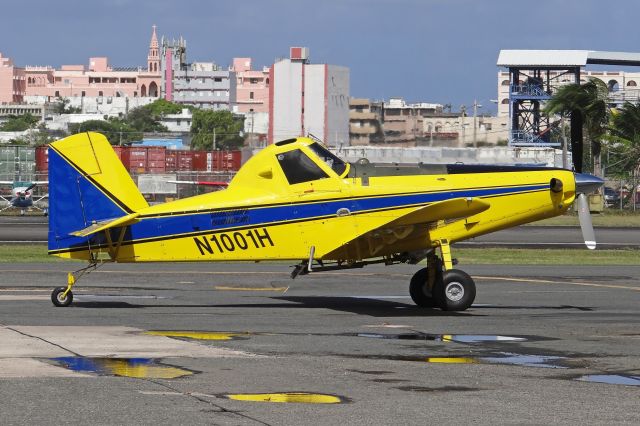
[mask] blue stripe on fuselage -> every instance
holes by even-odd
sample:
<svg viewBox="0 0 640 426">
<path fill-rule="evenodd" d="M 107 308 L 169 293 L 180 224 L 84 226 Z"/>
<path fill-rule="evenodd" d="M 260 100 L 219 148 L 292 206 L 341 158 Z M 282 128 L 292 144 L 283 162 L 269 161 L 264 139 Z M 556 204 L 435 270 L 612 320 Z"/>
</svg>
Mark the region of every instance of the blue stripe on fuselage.
<svg viewBox="0 0 640 426">
<path fill-rule="evenodd" d="M 135 240 L 152 239 L 158 237 L 220 230 L 232 228 L 258 226 L 265 226 L 290 221 L 301 221 L 330 216 L 335 216 L 337 211 L 342 208 L 347 208 L 353 214 L 382 209 L 399 208 L 415 205 L 422 205 L 454 198 L 469 197 L 483 197 L 503 195 L 508 193 L 536 191 L 547 189 L 548 185 L 539 184 L 522 186 L 475 189 L 454 191 L 383 196 L 366 198 L 331 200 L 301 204 L 292 204 L 264 207 L 253 207 L 249 209 L 240 209 L 211 212 L 147 218 L 138 223 L 132 225 L 124 241 Z"/>
</svg>

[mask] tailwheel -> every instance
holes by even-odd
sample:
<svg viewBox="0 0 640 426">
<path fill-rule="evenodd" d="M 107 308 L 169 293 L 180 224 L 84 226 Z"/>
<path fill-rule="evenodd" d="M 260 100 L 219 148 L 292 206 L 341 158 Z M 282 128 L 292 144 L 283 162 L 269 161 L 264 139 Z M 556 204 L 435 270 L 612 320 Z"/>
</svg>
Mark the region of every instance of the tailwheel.
<svg viewBox="0 0 640 426">
<path fill-rule="evenodd" d="M 58 287 L 53 290 L 51 295 L 51 299 L 54 305 L 58 307 L 64 307 L 68 306 L 72 303 L 73 299 L 73 294 L 71 290 L 67 291 L 67 287 Z"/>
<path fill-rule="evenodd" d="M 465 310 L 471 306 L 475 298 L 476 292 L 475 284 L 472 278 L 462 270 L 451 269 L 444 272 L 442 276 L 442 280 L 437 280 L 433 289 L 433 296 L 438 307 L 445 311 L 461 311 Z"/>
<path fill-rule="evenodd" d="M 428 282 L 429 276 L 429 268 L 425 267 L 416 272 L 410 280 L 409 292 L 411 297 L 415 304 L 421 307 L 435 307 L 436 303 L 434 299 Z"/>
</svg>

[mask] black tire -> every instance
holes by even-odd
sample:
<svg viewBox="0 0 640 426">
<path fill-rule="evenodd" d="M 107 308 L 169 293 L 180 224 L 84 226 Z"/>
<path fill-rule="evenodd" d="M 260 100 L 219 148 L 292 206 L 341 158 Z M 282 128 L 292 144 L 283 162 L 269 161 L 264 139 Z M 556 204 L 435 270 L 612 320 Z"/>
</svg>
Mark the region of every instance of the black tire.
<svg viewBox="0 0 640 426">
<path fill-rule="evenodd" d="M 63 295 L 64 291 L 65 293 L 66 287 L 58 287 L 53 290 L 51 295 L 51 299 L 53 303 L 56 307 L 64 307 L 68 306 L 72 303 L 73 299 L 73 292 L 69 291 L 64 298 Z"/>
<path fill-rule="evenodd" d="M 436 306 L 436 303 L 431 294 L 428 288 L 427 279 L 428 281 L 428 268 L 422 268 L 414 274 L 410 281 L 409 293 L 415 304 L 421 307 L 431 308 Z"/>
<path fill-rule="evenodd" d="M 445 311 L 463 311 L 470 307 L 475 299 L 476 293 L 475 283 L 471 277 L 461 270 L 451 269 L 443 273 L 442 281 L 437 281 L 433 289 L 435 301 L 440 308 Z"/>
</svg>

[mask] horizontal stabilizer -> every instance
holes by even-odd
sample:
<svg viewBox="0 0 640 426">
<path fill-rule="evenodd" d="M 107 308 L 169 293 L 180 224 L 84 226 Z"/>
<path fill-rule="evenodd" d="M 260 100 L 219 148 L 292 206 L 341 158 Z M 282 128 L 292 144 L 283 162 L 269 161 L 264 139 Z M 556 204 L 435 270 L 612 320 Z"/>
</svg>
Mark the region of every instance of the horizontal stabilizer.
<svg viewBox="0 0 640 426">
<path fill-rule="evenodd" d="M 89 226 L 81 230 L 75 231 L 69 234 L 80 237 L 85 237 L 99 232 L 105 230 L 112 228 L 130 225 L 139 221 L 137 217 L 140 213 L 132 213 L 123 217 L 96 222 Z"/>
</svg>

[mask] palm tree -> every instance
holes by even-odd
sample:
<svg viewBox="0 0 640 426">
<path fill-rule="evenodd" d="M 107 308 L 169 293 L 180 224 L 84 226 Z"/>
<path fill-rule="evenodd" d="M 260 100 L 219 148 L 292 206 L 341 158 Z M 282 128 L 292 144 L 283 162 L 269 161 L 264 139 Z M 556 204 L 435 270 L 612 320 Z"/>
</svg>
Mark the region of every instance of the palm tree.
<svg viewBox="0 0 640 426">
<path fill-rule="evenodd" d="M 626 101 L 623 105 L 612 113 L 610 134 L 608 138 L 611 142 L 609 152 L 609 170 L 618 176 L 628 178 L 634 175 L 635 171 L 640 170 L 640 106 Z"/>
<path fill-rule="evenodd" d="M 589 144 L 593 161 L 593 172 L 598 176 L 602 176 L 601 163 L 601 140 L 608 128 L 609 112 L 607 101 L 609 93 L 607 85 L 602 80 L 592 78 L 584 84 L 571 84 L 560 87 L 546 105 L 544 110 L 548 114 L 559 114 L 565 116 L 570 116 L 573 122 L 577 121 L 583 124 L 586 140 Z M 575 141 L 576 138 L 572 130 L 572 140 L 574 163 L 579 172 L 582 167 L 582 146 L 579 146 L 580 141 Z"/>
</svg>

